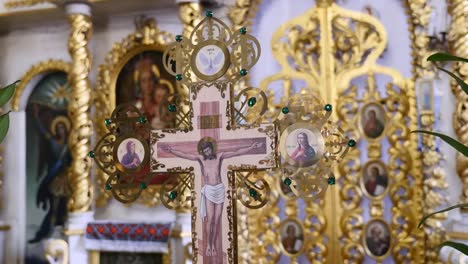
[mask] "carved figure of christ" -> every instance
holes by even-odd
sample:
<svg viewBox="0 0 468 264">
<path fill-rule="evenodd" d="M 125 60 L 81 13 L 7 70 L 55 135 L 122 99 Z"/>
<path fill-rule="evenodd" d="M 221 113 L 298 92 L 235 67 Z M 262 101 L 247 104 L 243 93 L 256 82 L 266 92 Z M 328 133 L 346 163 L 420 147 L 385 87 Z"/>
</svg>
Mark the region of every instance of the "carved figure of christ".
<svg viewBox="0 0 468 264">
<path fill-rule="evenodd" d="M 197 217 L 192 218 L 197 238 L 194 244 L 194 248 L 202 259 L 199 263 L 214 264 L 227 263 L 228 249 L 236 246 L 232 240 L 236 241 L 235 233 L 229 240 L 229 232 L 234 232 L 228 219 L 235 217 L 234 207 L 228 205 L 232 202 L 227 195 L 228 191 L 234 191 L 228 180 L 228 166 L 240 167 L 241 165 L 254 166 L 258 169 L 266 169 L 272 166 L 261 162 L 275 151 L 274 142 L 265 132 L 260 132 L 260 128 L 265 128 L 273 125 L 262 125 L 256 128 L 244 128 L 233 130 L 225 129 L 228 121 L 225 113 L 221 113 L 220 109 L 227 109 L 227 100 L 216 87 L 208 86 L 198 91 L 196 99 L 192 100 L 193 110 L 192 122 L 194 129 L 189 132 L 174 132 L 153 131 L 158 137 L 157 141 L 153 146 L 153 160 L 165 166 L 159 166 L 156 172 L 165 172 L 169 169 L 179 167 L 185 168 L 194 167 L 194 190 L 195 196 L 193 206 L 197 207 Z"/>
</svg>

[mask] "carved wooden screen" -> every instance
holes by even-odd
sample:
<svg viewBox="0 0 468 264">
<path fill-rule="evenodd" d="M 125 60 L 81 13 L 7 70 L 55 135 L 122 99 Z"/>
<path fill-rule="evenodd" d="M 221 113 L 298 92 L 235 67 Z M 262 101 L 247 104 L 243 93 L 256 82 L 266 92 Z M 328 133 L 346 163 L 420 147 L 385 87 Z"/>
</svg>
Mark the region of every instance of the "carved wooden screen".
<svg viewBox="0 0 468 264">
<path fill-rule="evenodd" d="M 317 6 L 304 14 L 289 21 L 276 30 L 271 41 L 273 55 L 282 68 L 280 72 L 265 79 L 260 86 L 267 91 L 273 82 L 282 82 L 284 88 L 283 101 L 292 93 L 291 85 L 295 82 L 303 83 L 308 89 L 301 90 L 298 97 L 306 104 L 314 95 L 333 105 L 334 117 L 349 137 L 357 139 L 358 145 L 333 172 L 337 184 L 329 188 L 322 199 L 310 200 L 296 199 L 282 182 L 280 173 L 272 173 L 268 179 L 273 190 L 268 204 L 262 209 L 239 217 L 239 230 L 247 230 L 238 237 L 246 242 L 239 249 L 242 263 L 373 263 L 372 258 L 379 263 L 420 263 L 437 261 L 424 256 L 429 249 L 423 232 L 416 227 L 423 214 L 423 184 L 422 165 L 417 148 L 417 136 L 409 132 L 418 128 L 414 83 L 413 79 L 405 79 L 398 70 L 383 66 L 377 63 L 387 44 L 387 35 L 384 27 L 375 17 L 341 8 L 330 1 L 317 1 Z"/>
</svg>

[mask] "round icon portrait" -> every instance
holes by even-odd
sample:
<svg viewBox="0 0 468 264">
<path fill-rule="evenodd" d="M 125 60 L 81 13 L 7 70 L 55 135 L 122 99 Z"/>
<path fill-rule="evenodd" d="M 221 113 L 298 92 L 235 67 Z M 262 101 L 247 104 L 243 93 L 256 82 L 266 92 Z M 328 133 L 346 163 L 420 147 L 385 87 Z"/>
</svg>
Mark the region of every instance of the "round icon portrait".
<svg viewBox="0 0 468 264">
<path fill-rule="evenodd" d="M 142 163 L 145 158 L 145 149 L 143 143 L 139 140 L 135 138 L 127 138 L 120 143 L 117 150 L 117 157 L 120 164 L 126 169 L 136 169 L 140 168 Z"/>
<path fill-rule="evenodd" d="M 384 222 L 380 220 L 372 220 L 367 226 L 365 232 L 365 245 L 369 255 L 376 257 L 381 257 L 385 255 L 389 252 L 391 244 L 390 229 L 389 231 L 388 225 Z"/>
<path fill-rule="evenodd" d="M 316 129 L 313 127 L 302 127 L 294 125 L 288 128 L 283 136 L 284 138 L 281 143 L 282 152 L 283 156 L 289 164 L 294 166 L 301 167 L 308 167 L 313 165 L 318 162 L 323 152 L 324 145 L 323 138 L 318 129 Z"/>
<path fill-rule="evenodd" d="M 373 197 L 377 197 L 382 195 L 387 190 L 388 184 L 388 177 L 387 170 L 384 164 L 380 162 L 372 161 L 366 164 L 363 169 L 363 173 L 362 177 L 363 183 L 363 187 L 365 191 L 369 196 Z"/>
<path fill-rule="evenodd" d="M 361 125 L 362 131 L 367 138 L 376 139 L 382 136 L 385 129 L 385 125 L 386 121 L 385 116 L 385 111 L 382 106 L 377 104 L 373 103 L 372 104 L 368 104 L 363 107 L 360 118 L 361 120 Z"/>
<path fill-rule="evenodd" d="M 296 255 L 300 253 L 303 248 L 304 242 L 304 231 L 302 227 L 297 220 L 291 219 L 286 219 L 281 225 L 281 243 L 283 248 L 287 254 L 292 255 Z"/>
</svg>

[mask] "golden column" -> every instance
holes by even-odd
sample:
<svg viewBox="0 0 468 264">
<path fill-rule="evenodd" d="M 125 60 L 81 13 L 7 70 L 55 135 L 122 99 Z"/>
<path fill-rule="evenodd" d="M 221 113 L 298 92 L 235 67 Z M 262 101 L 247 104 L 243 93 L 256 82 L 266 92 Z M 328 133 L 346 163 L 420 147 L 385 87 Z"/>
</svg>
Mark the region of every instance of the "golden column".
<svg viewBox="0 0 468 264">
<path fill-rule="evenodd" d="M 464 0 L 451 0 L 449 3 L 449 9 L 452 19 L 449 35 L 451 54 L 461 57 L 468 58 L 468 5 L 468 1 Z M 453 116 L 453 124 L 454 130 L 458 138 L 463 144 L 468 145 L 468 97 L 455 81 L 452 81 L 451 87 L 456 99 L 456 110 Z M 458 153 L 456 160 L 456 169 L 463 185 L 462 194 L 460 200 L 461 203 L 468 203 L 468 158 Z M 468 63 L 454 63 L 454 73 L 466 82 L 468 82 Z M 468 213 L 468 210 L 464 210 L 464 213 Z"/>
<path fill-rule="evenodd" d="M 69 203 L 69 212 L 84 212 L 89 211 L 92 200 L 92 187 L 90 175 L 91 163 L 87 156 L 90 150 L 90 143 L 92 132 L 92 122 L 90 116 L 91 94 L 91 87 L 89 79 L 89 75 L 91 64 L 90 53 L 88 47 L 88 43 L 92 33 L 92 24 L 90 14 L 90 7 L 86 1 L 66 1 L 66 9 L 71 30 L 68 42 L 68 50 L 72 60 L 71 69 L 68 77 L 68 81 L 71 87 L 71 96 L 68 109 L 70 119 L 72 124 L 72 128 L 69 137 L 69 146 L 72 157 L 72 161 L 69 174 L 69 178 L 72 194 Z"/>
<path fill-rule="evenodd" d="M 69 99 L 68 113 L 72 124 L 72 128 L 69 137 L 69 146 L 72 157 L 72 162 L 69 171 L 68 177 L 72 192 L 68 206 L 69 214 L 65 233 L 68 237 L 68 242 L 70 250 L 70 264 L 74 264 L 89 263 L 89 252 L 84 248 L 82 241 L 82 237 L 85 231 L 87 223 L 93 220 L 93 213 L 90 209 L 92 201 L 92 187 L 90 175 L 91 161 L 88 157 L 92 132 L 92 121 L 90 117 L 90 107 L 92 100 L 91 95 L 91 87 L 89 79 L 89 74 L 91 66 L 91 56 L 88 47 L 89 40 L 91 36 L 92 29 L 91 14 L 91 7 L 88 1 L 73 1 L 64 1 L 70 27 L 70 33 L 68 43 L 68 50 L 72 60 L 68 79 L 71 89 L 71 95 Z"/>
</svg>

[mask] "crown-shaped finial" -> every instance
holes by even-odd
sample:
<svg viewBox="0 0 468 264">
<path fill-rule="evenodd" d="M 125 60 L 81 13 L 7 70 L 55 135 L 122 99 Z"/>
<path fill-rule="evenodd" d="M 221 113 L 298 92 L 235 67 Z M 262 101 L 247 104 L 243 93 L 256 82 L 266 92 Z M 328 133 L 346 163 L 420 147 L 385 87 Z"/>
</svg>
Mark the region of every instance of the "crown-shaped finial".
<svg viewBox="0 0 468 264">
<path fill-rule="evenodd" d="M 163 56 L 163 62 L 168 72 L 175 76 L 176 80 L 186 86 L 193 82 L 197 82 L 201 81 L 212 82 L 222 79 L 233 82 L 247 75 L 248 71 L 253 67 L 260 57 L 260 45 L 257 39 L 253 36 L 249 34 L 246 28 L 242 28 L 233 32 L 230 29 L 224 22 L 214 16 L 212 11 L 206 11 L 206 16 L 195 28 L 188 39 L 178 35 L 173 43 L 166 50 Z"/>
</svg>

